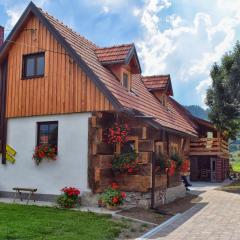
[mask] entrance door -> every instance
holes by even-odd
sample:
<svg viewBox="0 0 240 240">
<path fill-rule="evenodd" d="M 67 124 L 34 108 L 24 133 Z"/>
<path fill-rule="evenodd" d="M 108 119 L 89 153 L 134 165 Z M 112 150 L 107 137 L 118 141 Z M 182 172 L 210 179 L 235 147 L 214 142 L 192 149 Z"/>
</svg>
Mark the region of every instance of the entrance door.
<svg viewBox="0 0 240 240">
<path fill-rule="evenodd" d="M 211 166 L 210 164 L 211 170 L 211 182 L 216 182 L 216 158 L 210 158 L 210 162 Z"/>
</svg>

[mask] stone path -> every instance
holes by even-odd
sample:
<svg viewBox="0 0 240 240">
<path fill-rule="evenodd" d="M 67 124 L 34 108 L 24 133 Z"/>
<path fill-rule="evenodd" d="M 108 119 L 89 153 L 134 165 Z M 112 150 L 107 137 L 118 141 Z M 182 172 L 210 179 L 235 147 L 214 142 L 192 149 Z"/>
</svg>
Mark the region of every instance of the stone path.
<svg viewBox="0 0 240 240">
<path fill-rule="evenodd" d="M 207 187 L 201 186 L 199 187 L 195 187 L 194 190 L 199 192 L 203 200 L 185 213 L 179 218 L 174 221 L 171 225 L 167 226 L 150 239 L 169 240 L 240 240 L 240 195 L 225 192 L 216 190 L 215 191 L 213 186 Z"/>
</svg>

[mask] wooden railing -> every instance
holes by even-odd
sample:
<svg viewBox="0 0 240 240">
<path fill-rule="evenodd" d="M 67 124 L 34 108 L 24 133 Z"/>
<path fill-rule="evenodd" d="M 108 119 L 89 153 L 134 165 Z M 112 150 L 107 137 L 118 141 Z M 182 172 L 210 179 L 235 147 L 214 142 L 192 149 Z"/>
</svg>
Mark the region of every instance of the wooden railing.
<svg viewBox="0 0 240 240">
<path fill-rule="evenodd" d="M 229 153 L 228 148 L 228 144 L 224 139 L 220 138 L 200 138 L 196 139 L 192 139 L 190 143 L 190 155 L 216 155 L 223 156 L 227 157 Z"/>
</svg>

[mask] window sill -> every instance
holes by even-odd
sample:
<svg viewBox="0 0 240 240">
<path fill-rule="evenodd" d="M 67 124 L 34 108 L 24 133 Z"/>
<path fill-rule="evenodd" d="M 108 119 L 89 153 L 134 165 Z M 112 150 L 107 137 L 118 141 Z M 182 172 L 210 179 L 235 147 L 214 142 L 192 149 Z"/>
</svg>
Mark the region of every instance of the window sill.
<svg viewBox="0 0 240 240">
<path fill-rule="evenodd" d="M 21 80 L 26 80 L 33 79 L 40 78 L 44 77 L 44 73 L 43 75 L 37 75 L 26 77 L 22 77 Z"/>
</svg>

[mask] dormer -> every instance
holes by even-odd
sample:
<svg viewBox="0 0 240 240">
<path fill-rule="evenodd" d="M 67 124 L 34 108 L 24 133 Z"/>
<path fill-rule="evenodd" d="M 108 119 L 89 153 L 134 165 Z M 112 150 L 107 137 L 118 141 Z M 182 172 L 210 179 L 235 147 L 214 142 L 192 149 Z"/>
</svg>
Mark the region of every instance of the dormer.
<svg viewBox="0 0 240 240">
<path fill-rule="evenodd" d="M 96 54 L 100 63 L 105 67 L 109 69 L 116 77 L 119 81 L 120 83 L 127 91 L 131 91 L 132 81 L 132 74 L 141 74 L 141 69 L 137 54 L 136 49 L 134 44 L 124 44 L 126 45 L 121 45 L 103 48 L 97 48 L 95 51 Z"/>
<path fill-rule="evenodd" d="M 150 92 L 158 99 L 163 106 L 167 106 L 167 100 L 169 96 L 173 96 L 173 92 L 170 75 L 154 75 L 152 76 L 144 76 L 143 75 L 142 80 L 145 86 L 148 90 Z"/>
</svg>

